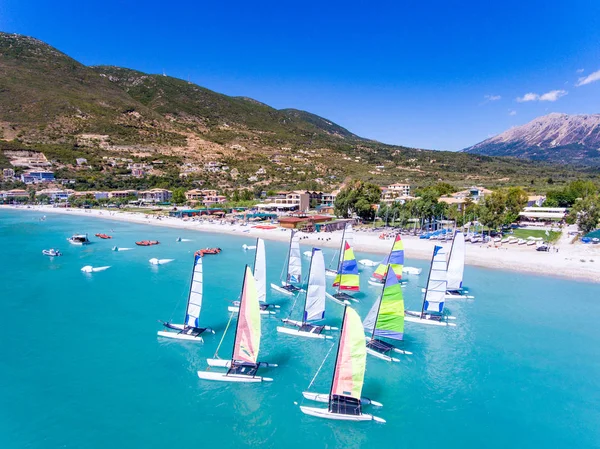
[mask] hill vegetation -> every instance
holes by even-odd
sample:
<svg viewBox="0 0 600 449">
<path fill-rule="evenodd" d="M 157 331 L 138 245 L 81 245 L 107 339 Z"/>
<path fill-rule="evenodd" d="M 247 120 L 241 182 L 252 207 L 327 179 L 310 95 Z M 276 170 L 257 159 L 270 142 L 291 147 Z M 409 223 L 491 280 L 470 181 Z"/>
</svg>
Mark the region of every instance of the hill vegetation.
<svg viewBox="0 0 600 449">
<path fill-rule="evenodd" d="M 425 150 L 389 145 L 362 138 L 326 119 L 308 112 L 292 109 L 276 109 L 250 98 L 227 96 L 179 79 L 111 66 L 88 67 L 40 41 L 26 36 L 0 33 L 0 151 L 8 149 L 29 149 L 45 152 L 59 178 L 75 179 L 75 189 L 142 187 L 214 187 L 223 191 L 301 188 L 331 190 L 354 178 L 381 185 L 400 181 L 422 188 L 443 181 L 457 187 L 480 185 L 491 187 L 525 186 L 530 191 L 543 192 L 580 178 L 599 182 L 597 171 L 583 167 L 558 166 L 547 163 L 460 153 Z M 147 164 L 146 173 L 140 179 L 131 175 L 130 163 Z M 205 169 L 206 163 L 217 162 L 223 169 L 211 171 Z M 82 167 L 75 165 L 75 158 L 86 158 L 88 163 Z M 8 166 L 8 158 L 0 156 L 0 166 Z M 132 162 L 115 163 L 115 158 Z"/>
</svg>

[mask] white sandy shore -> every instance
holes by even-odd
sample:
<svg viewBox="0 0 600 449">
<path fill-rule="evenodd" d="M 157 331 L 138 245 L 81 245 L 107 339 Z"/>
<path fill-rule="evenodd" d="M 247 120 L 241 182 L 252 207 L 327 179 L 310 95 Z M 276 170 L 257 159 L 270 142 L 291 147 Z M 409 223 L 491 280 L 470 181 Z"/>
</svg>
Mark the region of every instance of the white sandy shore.
<svg viewBox="0 0 600 449">
<path fill-rule="evenodd" d="M 558 277 L 600 282 L 600 245 L 571 244 L 567 232 L 572 229 L 565 229 L 560 240 L 556 245 L 558 252 L 537 252 L 533 247 L 510 245 L 493 246 L 467 243 L 466 261 L 468 265 Z M 36 206 L 29 209 L 23 207 L 1 206 L 6 209 L 34 210 L 45 213 L 56 213 L 74 216 L 96 217 L 106 219 L 161 226 L 204 232 L 212 232 L 282 241 L 289 241 L 289 231 L 280 229 L 265 230 L 253 228 L 250 224 L 246 226 L 203 222 L 173 218 L 157 218 L 152 216 L 146 217 L 144 214 L 104 210 L 87 210 L 54 208 L 50 206 Z M 357 251 L 384 254 L 390 251 L 391 240 L 380 240 L 377 233 L 355 232 L 354 246 Z M 406 258 L 429 259 L 435 242 L 410 236 L 403 236 Z M 331 233 L 301 234 L 303 245 L 334 247 L 339 246 L 341 231 Z"/>
</svg>

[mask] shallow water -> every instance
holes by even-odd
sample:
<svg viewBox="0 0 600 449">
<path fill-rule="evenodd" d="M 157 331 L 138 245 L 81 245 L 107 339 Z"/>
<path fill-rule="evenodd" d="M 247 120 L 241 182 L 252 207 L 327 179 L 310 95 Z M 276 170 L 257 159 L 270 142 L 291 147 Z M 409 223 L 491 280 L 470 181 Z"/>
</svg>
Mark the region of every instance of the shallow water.
<svg viewBox="0 0 600 449">
<path fill-rule="evenodd" d="M 50 214 L 42 223 L 37 212 L 0 211 L 1 285 L 0 315 L 3 320 L 3 340 L 0 350 L 0 448 L 98 448 L 187 446 L 321 448 L 353 447 L 462 448 L 600 447 L 600 364 L 599 287 L 593 284 L 467 267 L 465 280 L 477 300 L 447 305 L 459 325 L 455 328 L 439 328 L 406 323 L 404 348 L 415 352 L 394 365 L 368 356 L 364 395 L 384 403 L 384 408 L 369 410 L 387 420 L 387 424 L 335 422 L 304 416 L 294 402 L 302 403 L 302 394 L 333 343 L 296 338 L 276 333 L 277 318 L 264 318 L 260 360 L 279 363 L 279 368 L 261 371 L 276 380 L 269 384 L 224 384 L 198 380 L 195 372 L 206 368 L 205 358 L 213 356 L 228 321 L 227 301 L 238 297 L 245 263 L 252 264 L 254 251 L 243 252 L 242 244 L 254 245 L 253 239 Z M 184 343 L 157 339 L 158 319 L 181 321 L 189 283 L 193 251 L 206 246 L 221 246 L 221 255 L 204 257 L 205 292 L 201 323 L 217 329 L 216 336 L 206 336 L 204 344 Z M 268 282 L 277 282 L 285 259 L 286 244 L 266 241 Z M 426 262 L 411 260 L 406 264 L 425 268 L 420 277 L 409 276 L 409 286 L 404 291 L 407 308 L 420 309 L 420 288 L 426 280 Z M 360 276 L 364 292 L 356 309 L 364 318 L 378 291 L 365 282 L 373 268 L 366 268 Z M 334 350 L 313 386 L 313 391 L 329 392 Z M 85 247 L 70 246 L 65 239 L 75 232 L 87 232 L 94 243 Z M 287 315 L 293 301 L 268 290 L 268 301 L 281 303 L 280 318 Z M 328 322 L 338 326 L 343 308 L 328 302 Z M 230 356 L 233 332 L 228 332 L 218 353 L 224 358 Z M 53 259 L 41 255 L 42 248 L 59 247 L 65 256 Z M 79 271 L 85 265 L 112 267 L 105 271 L 86 275 Z M 154 247 L 135 247 L 135 240 L 156 239 L 162 243 Z M 167 265 L 151 266 L 149 258 L 176 259 Z M 114 235 L 113 240 L 101 240 L 92 236 L 99 231 Z M 135 248 L 131 251 L 111 252 L 113 245 Z M 375 255 L 357 253 L 357 258 L 380 259 Z M 327 262 L 334 250 L 324 249 Z M 176 243 L 179 236 L 193 241 Z"/>
</svg>

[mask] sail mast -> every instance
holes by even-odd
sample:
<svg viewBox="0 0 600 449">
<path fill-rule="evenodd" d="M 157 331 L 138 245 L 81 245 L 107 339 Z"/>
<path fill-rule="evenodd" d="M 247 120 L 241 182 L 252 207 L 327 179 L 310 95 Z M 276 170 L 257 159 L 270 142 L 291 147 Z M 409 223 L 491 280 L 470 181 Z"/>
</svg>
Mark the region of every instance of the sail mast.
<svg viewBox="0 0 600 449">
<path fill-rule="evenodd" d="M 339 334 L 340 336 L 338 342 L 338 347 L 336 353 L 336 358 L 334 363 L 334 367 L 331 384 L 329 399 L 329 410 L 331 413 L 331 405 L 332 395 L 335 379 L 338 359 L 340 350 L 343 331 L 346 319 L 346 312 L 348 306 L 344 306 L 344 313 L 342 322 L 340 328 Z"/>
<path fill-rule="evenodd" d="M 238 309 L 238 316 L 236 322 L 236 329 L 234 335 L 234 343 L 232 347 L 232 354 L 231 358 L 232 362 L 234 361 L 235 347 L 235 343 L 239 326 L 240 318 L 240 312 L 241 314 L 243 304 L 242 303 L 244 300 L 244 294 L 243 294 L 245 286 L 246 280 L 246 274 L 248 266 L 246 263 L 244 270 L 244 275 L 240 296 L 240 303 Z"/>
<path fill-rule="evenodd" d="M 456 237 L 456 233 L 454 233 L 450 250 L 446 263 L 446 267 L 448 270 L 450 263 L 450 259 L 451 261 L 452 254 L 454 247 Z"/>
<path fill-rule="evenodd" d="M 434 250 L 431 261 L 430 265 L 430 269 L 429 272 L 425 289 L 425 292 L 423 297 L 423 301 L 421 313 L 421 319 L 423 316 L 424 310 L 427 293 L 429 285 L 429 282 L 431 275 L 433 264 L 433 260 L 435 256 L 435 247 L 434 245 Z"/>
<path fill-rule="evenodd" d="M 282 273 L 280 277 L 281 281 L 283 277 L 283 273 L 285 272 L 285 282 L 288 283 L 289 273 L 288 274 L 289 268 L 289 262 L 291 253 L 291 249 L 292 241 L 294 234 L 294 230 L 292 229 L 289 243 L 287 256 L 285 265 L 283 266 Z"/>
<path fill-rule="evenodd" d="M 338 256 L 338 272 L 343 260 L 343 253 L 345 236 L 347 224 L 345 224 L 343 230 L 342 238 L 341 241 L 340 248 Z"/>
<path fill-rule="evenodd" d="M 302 323 L 305 324 L 306 320 L 305 318 L 307 314 L 306 313 L 306 308 L 308 297 L 309 292 L 309 288 L 307 287 L 306 289 L 305 298 L 302 316 Z M 314 254 L 315 252 L 313 247 L 311 258 L 311 262 L 309 266 L 308 281 L 307 280 L 309 286 L 310 283 L 310 279 L 312 270 L 312 265 Z"/>
<path fill-rule="evenodd" d="M 379 315 L 382 303 L 388 277 L 390 268 L 389 264 L 388 263 L 386 274 L 383 282 L 384 286 L 381 293 L 379 301 L 379 305 L 377 311 L 377 312 L 373 326 L 372 335 L 370 340 L 372 341 L 375 337 L 376 328 L 377 326 L 377 322 Z"/>
<path fill-rule="evenodd" d="M 255 251 L 255 255 L 253 265 L 253 269 L 252 271 L 255 276 L 256 265 L 256 263 L 258 252 L 258 250 L 259 238 L 256 239 Z"/>
</svg>

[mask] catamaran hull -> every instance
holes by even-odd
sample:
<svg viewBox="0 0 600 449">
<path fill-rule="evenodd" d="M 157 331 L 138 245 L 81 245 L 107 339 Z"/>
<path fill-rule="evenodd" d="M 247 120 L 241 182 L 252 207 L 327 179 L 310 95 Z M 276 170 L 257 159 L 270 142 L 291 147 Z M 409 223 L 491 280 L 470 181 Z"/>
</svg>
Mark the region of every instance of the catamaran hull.
<svg viewBox="0 0 600 449">
<path fill-rule="evenodd" d="M 297 326 L 301 326 L 303 323 L 300 321 L 295 320 L 285 319 L 284 322 L 287 323 Z M 323 328 L 324 330 L 331 331 L 335 331 L 339 330 L 339 328 L 330 326 L 329 325 L 325 325 Z"/>
<path fill-rule="evenodd" d="M 302 392 L 304 398 L 317 402 L 325 403 L 329 403 L 329 394 L 325 394 L 309 392 Z M 383 407 L 383 404 L 372 400 L 368 398 L 361 398 L 362 405 L 371 405 L 379 407 Z"/>
<path fill-rule="evenodd" d="M 277 329 L 278 332 L 290 335 L 316 339 L 332 339 L 332 336 L 327 335 L 301 331 L 298 329 L 289 328 L 280 326 L 278 326 Z"/>
<path fill-rule="evenodd" d="M 274 311 L 264 310 L 260 310 L 260 314 L 263 315 L 275 315 L 275 313 Z M 228 306 L 228 311 L 238 313 L 239 311 L 239 307 L 232 306 Z"/>
<path fill-rule="evenodd" d="M 231 364 L 231 360 L 217 359 L 207 359 L 207 362 L 209 366 L 216 367 L 223 367 L 230 368 Z M 263 367 L 271 368 L 278 367 L 278 365 L 273 363 L 260 362 L 260 366 Z"/>
<path fill-rule="evenodd" d="M 167 331 L 157 331 L 157 335 L 161 337 L 180 340 L 198 342 L 203 342 L 203 338 L 200 336 L 189 335 L 184 333 L 173 332 Z"/>
<path fill-rule="evenodd" d="M 285 289 L 282 287 L 276 284 L 271 283 L 270 285 L 272 289 L 273 289 L 285 295 L 290 296 L 294 296 L 295 293 Z"/>
<path fill-rule="evenodd" d="M 399 362 L 400 360 L 396 358 L 391 357 L 381 353 L 373 350 L 369 348 L 366 349 L 366 350 L 368 354 L 380 359 L 383 360 L 391 362 Z"/>
<path fill-rule="evenodd" d="M 225 373 L 220 373 L 204 371 L 198 371 L 198 376 L 200 379 L 226 382 L 247 383 L 270 382 L 274 380 L 271 378 L 256 376 L 254 377 L 242 375 L 228 375 Z"/>
<path fill-rule="evenodd" d="M 337 298 L 336 298 L 332 295 L 330 293 L 326 292 L 326 297 L 331 300 L 341 305 L 351 305 L 351 302 L 347 300 L 341 300 Z M 353 301 L 358 303 L 359 301 L 354 298 L 350 297 Z"/>
<path fill-rule="evenodd" d="M 374 421 L 382 423 L 386 423 L 384 419 L 367 414 L 355 415 L 346 415 L 342 414 L 332 413 L 327 409 L 318 408 L 312 407 L 300 406 L 301 411 L 305 414 L 316 417 L 335 420 L 352 421 Z"/>
<path fill-rule="evenodd" d="M 405 315 L 405 321 L 419 324 L 423 324 L 437 326 L 456 326 L 456 324 L 454 323 L 449 323 L 446 321 L 439 321 L 431 319 L 421 318 L 419 316 L 415 316 Z M 412 312 L 418 314 L 420 313 L 418 312 Z"/>
<path fill-rule="evenodd" d="M 475 297 L 470 295 L 458 294 L 452 294 L 446 293 L 445 295 L 445 299 L 454 300 L 458 300 L 475 299 Z M 420 292 L 425 293 L 426 289 L 422 288 Z"/>
</svg>

